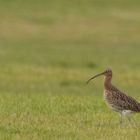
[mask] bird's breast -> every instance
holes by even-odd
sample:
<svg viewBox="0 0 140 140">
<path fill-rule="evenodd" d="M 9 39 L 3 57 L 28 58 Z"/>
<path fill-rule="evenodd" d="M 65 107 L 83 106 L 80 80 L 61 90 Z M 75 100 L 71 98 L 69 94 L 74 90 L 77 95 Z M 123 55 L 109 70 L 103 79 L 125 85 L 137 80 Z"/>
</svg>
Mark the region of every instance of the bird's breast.
<svg viewBox="0 0 140 140">
<path fill-rule="evenodd" d="M 110 90 L 105 90 L 103 96 L 104 94 L 104 99 L 108 106 L 112 108 L 113 106 L 113 99 L 114 101 L 113 96 L 112 92 L 108 91 Z"/>
<path fill-rule="evenodd" d="M 108 90 L 104 90 L 104 99 L 107 100 L 112 100 L 113 97 L 111 92 Z"/>
</svg>

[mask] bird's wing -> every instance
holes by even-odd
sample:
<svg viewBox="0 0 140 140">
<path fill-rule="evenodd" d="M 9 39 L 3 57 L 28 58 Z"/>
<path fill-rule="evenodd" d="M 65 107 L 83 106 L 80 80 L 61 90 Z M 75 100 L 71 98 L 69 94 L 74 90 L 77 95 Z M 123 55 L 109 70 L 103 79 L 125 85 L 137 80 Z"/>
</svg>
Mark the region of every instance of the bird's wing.
<svg viewBox="0 0 140 140">
<path fill-rule="evenodd" d="M 122 108 L 124 110 L 129 110 L 139 112 L 140 110 L 140 103 L 139 103 L 133 98 L 125 94 L 118 90 L 116 91 L 115 91 L 111 94 L 115 94 L 113 95 L 114 99 L 114 104 L 120 108 Z"/>
</svg>

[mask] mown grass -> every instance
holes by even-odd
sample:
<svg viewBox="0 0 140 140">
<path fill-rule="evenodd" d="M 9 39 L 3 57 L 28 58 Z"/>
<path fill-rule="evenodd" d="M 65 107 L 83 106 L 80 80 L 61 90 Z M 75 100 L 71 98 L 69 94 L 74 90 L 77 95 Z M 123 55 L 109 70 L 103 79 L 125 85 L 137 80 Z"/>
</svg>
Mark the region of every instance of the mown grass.
<svg viewBox="0 0 140 140">
<path fill-rule="evenodd" d="M 139 139 L 139 128 L 140 124 L 138 123 L 136 126 L 125 121 L 124 125 L 119 125 L 118 120 L 118 116 L 106 109 L 106 108 L 103 102 L 101 102 L 101 99 L 93 96 L 79 96 L 75 95 L 71 96 L 65 95 L 46 96 L 42 94 L 40 95 L 30 95 L 24 94 L 26 95 L 1 95 L 1 104 L 0 109 L 1 109 L 0 113 L 1 115 L 0 119 L 1 125 L 0 129 L 1 139 L 48 139 L 52 140 L 57 139 Z M 137 121 L 140 121 L 138 114 L 135 118 L 137 118 Z"/>
<path fill-rule="evenodd" d="M 40 140 L 56 140 L 60 139 L 77 140 L 104 139 L 108 140 L 115 139 L 129 140 L 134 139 L 139 139 L 140 135 L 139 133 L 140 121 L 139 113 L 134 115 L 137 125 L 129 124 L 126 119 L 123 125 L 118 124 L 119 119 L 118 114 L 110 111 L 106 106 L 102 98 L 103 82 L 103 78 L 99 78 L 87 86 L 85 81 L 91 76 L 109 67 L 113 68 L 113 83 L 118 87 L 140 101 L 139 91 L 140 91 L 139 83 L 140 79 L 139 68 L 140 58 L 139 54 L 140 50 L 139 31 L 140 21 L 139 6 L 140 2 L 136 0 L 133 1 L 129 0 L 125 1 L 117 0 L 111 1 L 95 0 L 91 1 L 87 0 L 66 1 L 62 0 L 57 1 L 43 0 L 24 0 L 0 1 L 0 91 L 0 139 L 9 140 L 27 139 Z"/>
</svg>

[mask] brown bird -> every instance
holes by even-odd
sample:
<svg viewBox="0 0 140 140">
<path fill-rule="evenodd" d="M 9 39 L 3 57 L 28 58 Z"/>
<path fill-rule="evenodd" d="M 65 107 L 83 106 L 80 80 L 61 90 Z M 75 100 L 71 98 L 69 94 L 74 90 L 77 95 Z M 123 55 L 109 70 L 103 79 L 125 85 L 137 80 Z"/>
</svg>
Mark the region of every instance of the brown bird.
<svg viewBox="0 0 140 140">
<path fill-rule="evenodd" d="M 140 113 L 140 103 L 138 102 L 133 98 L 124 93 L 119 90 L 114 86 L 113 86 L 111 82 L 112 78 L 112 70 L 110 69 L 108 69 L 103 72 L 96 75 L 89 79 L 87 82 L 88 83 L 93 79 L 99 76 L 104 75 L 105 79 L 104 77 L 104 91 L 103 96 L 104 94 L 104 99 L 107 105 L 113 110 L 118 112 L 119 114 L 120 112 L 121 120 L 120 118 L 120 123 L 122 123 L 122 117 L 126 115 L 126 114 L 133 113 Z M 130 118 L 128 118 L 129 120 L 130 122 Z"/>
</svg>

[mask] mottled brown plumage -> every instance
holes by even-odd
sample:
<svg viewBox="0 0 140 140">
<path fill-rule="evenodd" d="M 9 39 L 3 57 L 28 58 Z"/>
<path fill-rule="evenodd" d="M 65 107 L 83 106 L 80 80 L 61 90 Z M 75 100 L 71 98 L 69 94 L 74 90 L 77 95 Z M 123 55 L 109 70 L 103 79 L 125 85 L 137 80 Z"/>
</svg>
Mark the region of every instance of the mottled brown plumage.
<svg viewBox="0 0 140 140">
<path fill-rule="evenodd" d="M 87 83 L 91 80 L 101 75 L 104 75 L 105 79 L 104 80 L 104 99 L 106 103 L 109 107 L 115 111 L 119 112 L 122 115 L 120 116 L 125 115 L 127 115 L 125 114 L 136 112 L 134 113 L 140 112 L 140 103 L 138 102 L 133 98 L 124 93 L 119 90 L 114 86 L 111 84 L 112 74 L 112 70 L 110 69 L 109 69 L 105 70 L 105 71 L 101 73 L 96 75 L 88 80 Z"/>
</svg>

